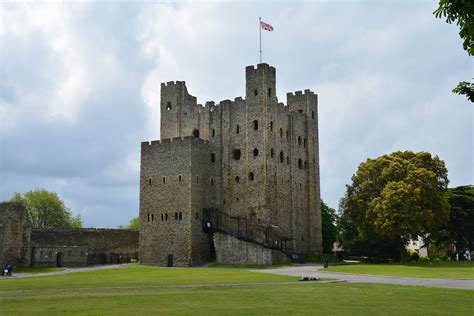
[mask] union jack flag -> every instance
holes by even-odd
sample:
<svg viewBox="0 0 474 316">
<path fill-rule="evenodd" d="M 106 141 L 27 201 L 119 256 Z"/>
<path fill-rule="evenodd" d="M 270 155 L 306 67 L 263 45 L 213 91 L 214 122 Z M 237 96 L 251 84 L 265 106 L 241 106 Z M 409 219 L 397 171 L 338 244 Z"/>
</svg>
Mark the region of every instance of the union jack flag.
<svg viewBox="0 0 474 316">
<path fill-rule="evenodd" d="M 260 24 L 261 24 L 261 28 L 268 31 L 273 31 L 273 26 L 264 22 L 261 21 Z"/>
</svg>

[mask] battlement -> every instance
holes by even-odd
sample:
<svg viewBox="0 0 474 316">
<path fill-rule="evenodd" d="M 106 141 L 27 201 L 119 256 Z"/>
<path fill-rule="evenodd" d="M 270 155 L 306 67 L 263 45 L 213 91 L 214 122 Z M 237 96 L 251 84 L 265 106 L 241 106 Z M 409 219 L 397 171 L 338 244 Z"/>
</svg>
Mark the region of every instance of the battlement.
<svg viewBox="0 0 474 316">
<path fill-rule="evenodd" d="M 306 96 L 314 96 L 315 94 L 315 93 L 308 89 L 305 89 L 303 93 L 301 90 L 293 92 L 288 92 L 287 94 L 287 98 L 297 97 Z"/>
<path fill-rule="evenodd" d="M 163 144 L 176 143 L 187 141 L 191 141 L 204 144 L 210 142 L 207 140 L 203 140 L 203 139 L 192 136 L 186 136 L 184 137 L 177 137 L 159 140 L 141 142 L 141 148 L 144 149 L 148 149 L 153 147 L 160 146 Z"/>
<path fill-rule="evenodd" d="M 181 87 L 185 86 L 185 81 L 168 81 L 170 82 L 162 83 L 161 82 L 161 86 L 162 88 L 167 87 L 174 87 L 176 86 Z"/>
</svg>

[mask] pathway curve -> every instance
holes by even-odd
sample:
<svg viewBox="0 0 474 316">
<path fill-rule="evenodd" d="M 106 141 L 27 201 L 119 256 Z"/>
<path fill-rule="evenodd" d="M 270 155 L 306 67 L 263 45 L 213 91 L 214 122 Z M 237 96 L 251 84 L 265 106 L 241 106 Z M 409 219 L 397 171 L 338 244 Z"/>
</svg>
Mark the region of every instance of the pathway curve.
<svg viewBox="0 0 474 316">
<path fill-rule="evenodd" d="M 335 273 L 322 271 L 323 267 L 319 265 L 310 264 L 312 265 L 299 265 L 288 267 L 269 269 L 252 269 L 248 271 L 275 274 L 295 276 L 302 276 L 328 278 L 334 278 L 340 280 L 344 280 L 351 283 L 373 283 L 423 286 L 441 288 L 446 288 L 461 289 L 474 290 L 474 279 L 451 279 L 429 278 L 395 277 L 397 276 L 379 276 L 356 274 Z"/>
</svg>

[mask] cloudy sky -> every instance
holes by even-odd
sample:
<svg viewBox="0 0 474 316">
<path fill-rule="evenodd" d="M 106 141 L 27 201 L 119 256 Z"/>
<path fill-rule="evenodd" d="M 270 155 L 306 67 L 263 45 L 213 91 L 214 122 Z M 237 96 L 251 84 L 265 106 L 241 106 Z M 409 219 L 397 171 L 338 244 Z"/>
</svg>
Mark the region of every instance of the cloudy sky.
<svg viewBox="0 0 474 316">
<path fill-rule="evenodd" d="M 437 1 L 375 1 L 285 2 L 132 2 L 104 3 L 83 2 L 24 4 L 0 3 L 0 200 L 8 200 L 14 192 L 25 192 L 39 187 L 57 192 L 74 214 L 81 214 L 86 227 L 114 227 L 126 223 L 138 213 L 140 141 L 159 139 L 159 91 L 161 81 L 186 80 L 189 91 L 202 103 L 209 100 L 218 101 L 244 95 L 244 66 L 258 63 L 258 16 L 275 27 L 274 32 L 263 32 L 264 61 L 276 67 L 278 98 L 286 103 L 286 92 L 309 88 L 319 94 L 320 145 L 322 199 L 335 208 L 359 162 L 398 150 L 429 151 L 440 156 L 448 166 L 451 186 L 474 183 L 473 133 L 474 106 L 464 98 L 450 92 L 457 82 L 473 77 L 473 62 L 463 50 L 457 27 L 432 16 Z"/>
</svg>

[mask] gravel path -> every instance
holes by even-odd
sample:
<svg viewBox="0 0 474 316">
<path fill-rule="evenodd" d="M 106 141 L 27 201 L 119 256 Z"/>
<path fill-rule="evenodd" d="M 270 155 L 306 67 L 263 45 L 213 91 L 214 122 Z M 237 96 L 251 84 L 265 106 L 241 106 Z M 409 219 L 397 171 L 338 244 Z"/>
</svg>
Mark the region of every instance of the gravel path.
<svg viewBox="0 0 474 316">
<path fill-rule="evenodd" d="M 446 288 L 461 289 L 474 290 L 474 279 L 448 279 L 426 278 L 397 277 L 393 276 L 378 276 L 355 274 L 335 273 L 322 271 L 324 268 L 320 265 L 299 265 L 295 266 L 272 269 L 253 269 L 248 271 L 275 274 L 295 276 L 302 276 L 328 278 L 334 278 L 340 280 L 344 280 L 350 283 L 371 283 L 394 284 L 402 285 L 423 286 L 441 288 Z"/>
</svg>

